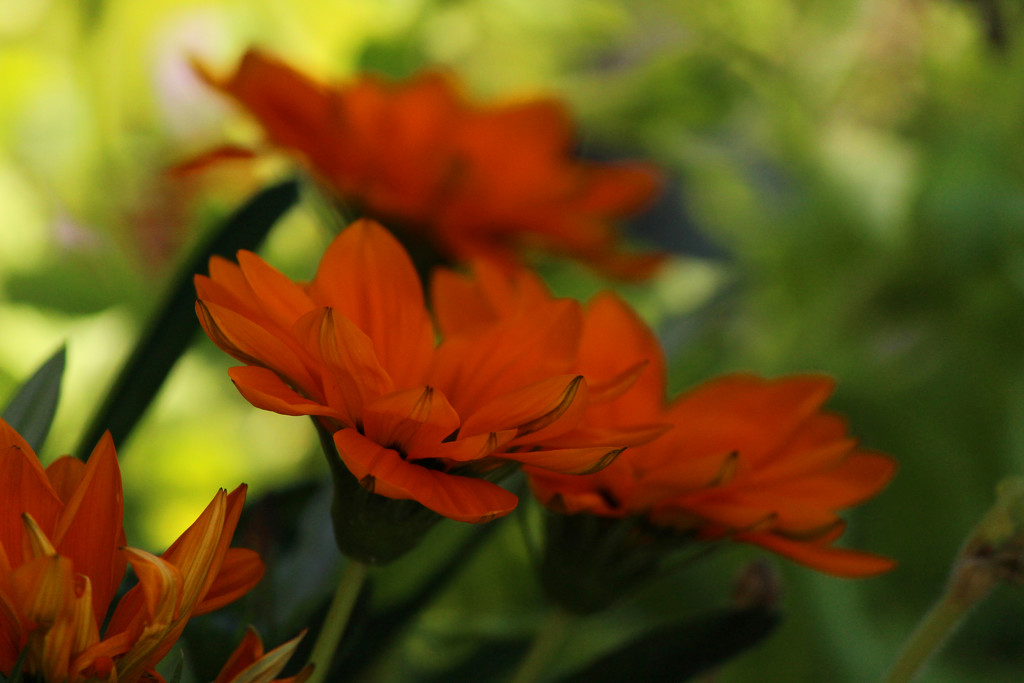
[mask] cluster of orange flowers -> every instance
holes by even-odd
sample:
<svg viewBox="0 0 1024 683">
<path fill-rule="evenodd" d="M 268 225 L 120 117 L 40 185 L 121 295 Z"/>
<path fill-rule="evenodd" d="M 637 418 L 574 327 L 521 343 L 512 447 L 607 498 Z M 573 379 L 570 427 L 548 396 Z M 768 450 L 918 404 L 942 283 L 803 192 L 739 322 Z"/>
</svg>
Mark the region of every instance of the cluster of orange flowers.
<svg viewBox="0 0 1024 683">
<path fill-rule="evenodd" d="M 870 575 L 892 568 L 889 559 L 832 547 L 844 524 L 835 512 L 867 499 L 885 486 L 896 468 L 887 456 L 859 451 L 840 418 L 820 411 L 833 385 L 824 377 L 803 376 L 770 381 L 743 375 L 724 377 L 667 403 L 663 352 L 647 326 L 615 295 L 600 295 L 588 306 L 552 297 L 537 277 L 518 264 L 513 250 L 533 241 L 605 266 L 628 259 L 611 239 L 610 220 L 650 198 L 654 176 L 645 166 L 585 164 L 566 155 L 570 133 L 562 110 L 546 101 L 485 108 L 465 103 L 447 78 L 431 72 L 399 85 L 368 77 L 337 87 L 325 87 L 264 54 L 249 52 L 234 74 L 224 79 L 203 75 L 256 116 L 271 142 L 297 156 L 337 194 L 374 215 L 423 232 L 448 255 L 470 263 L 469 274 L 438 268 L 432 274 L 429 310 L 411 261 L 397 240 L 375 222 L 357 221 L 332 242 L 310 284 L 293 283 L 253 254 L 240 252 L 237 265 L 214 258 L 209 277 L 197 276 L 198 314 L 211 340 L 246 365 L 229 372 L 240 392 L 257 407 L 292 415 L 314 415 L 329 428 L 343 463 L 366 489 L 386 497 L 414 500 L 452 519 L 477 522 L 508 514 L 517 498 L 484 477 L 507 461 L 524 465 L 537 498 L 559 513 L 647 517 L 651 523 L 712 537 L 755 543 L 808 565 L 840 575 Z M 611 269 L 641 277 L 650 268 Z"/>
<path fill-rule="evenodd" d="M 174 646 L 190 618 L 222 607 L 247 593 L 263 575 L 264 566 L 254 551 L 228 548 L 246 496 L 244 485 L 229 493 L 221 489 L 201 515 L 161 557 L 125 545 L 121 478 L 114 446 L 108 434 L 98 443 L 87 463 L 65 456 L 43 469 L 31 447 L 4 420 L 0 420 L 0 613 L 0 670 L 8 676 L 23 656 L 23 672 L 48 683 L 163 681 L 154 668 Z M 271 678 L 283 668 L 296 643 L 290 643 L 264 657 L 255 634 L 245 639 L 216 683 L 255 683 L 255 670 L 271 666 Z M 139 582 L 118 601 L 102 635 L 100 630 L 129 563 Z M 309 673 L 288 681 L 300 683 Z"/>
<path fill-rule="evenodd" d="M 401 86 L 366 77 L 342 87 L 328 88 L 259 53 L 249 53 L 233 77 L 211 81 L 257 116 L 271 141 L 298 156 L 339 198 L 400 227 L 399 236 L 425 238 L 445 259 L 469 264 L 467 270 L 434 269 L 427 299 L 419 275 L 401 241 L 370 217 L 353 222 L 328 247 L 311 282 L 295 283 L 252 252 L 238 252 L 237 263 L 215 256 L 206 275 L 195 276 L 197 316 L 212 341 L 244 364 L 230 370 L 231 380 L 252 405 L 283 414 L 312 416 L 331 439 L 342 464 L 362 489 L 381 499 L 410 500 L 441 516 L 476 524 L 510 513 L 519 501 L 498 480 L 513 467 L 524 467 L 535 496 L 555 514 L 637 519 L 688 538 L 750 542 L 822 571 L 845 576 L 872 575 L 892 568 L 889 559 L 832 546 L 844 528 L 836 512 L 861 502 L 884 488 L 896 469 L 889 457 L 859 450 L 841 418 L 821 410 L 833 384 L 824 377 L 800 376 L 770 381 L 747 375 L 723 376 L 669 402 L 666 396 L 664 355 L 651 329 L 615 294 L 600 294 L 586 305 L 552 295 L 538 276 L 519 264 L 524 251 L 538 246 L 574 255 L 615 275 L 637 277 L 648 275 L 661 257 L 621 253 L 611 221 L 647 202 L 658 182 L 644 164 L 598 165 L 570 157 L 571 128 L 561 107 L 547 101 L 488 107 L 467 104 L 448 78 L 431 72 Z M 125 546 L 120 475 L 111 438 L 103 438 L 86 464 L 65 456 L 44 470 L 25 440 L 0 420 L 0 671 L 7 675 L 18 666 L 45 683 L 161 681 L 153 667 L 168 653 L 191 617 L 221 607 L 246 593 L 264 573 L 255 552 L 229 548 L 246 490 L 220 491 L 196 522 L 160 557 Z M 266 654 L 252 631 L 228 660 L 216 683 L 268 682 L 283 669 L 298 639 Z M 100 632 L 129 563 L 139 582 L 120 599 Z M 286 681 L 302 683 L 309 667 Z"/>
</svg>

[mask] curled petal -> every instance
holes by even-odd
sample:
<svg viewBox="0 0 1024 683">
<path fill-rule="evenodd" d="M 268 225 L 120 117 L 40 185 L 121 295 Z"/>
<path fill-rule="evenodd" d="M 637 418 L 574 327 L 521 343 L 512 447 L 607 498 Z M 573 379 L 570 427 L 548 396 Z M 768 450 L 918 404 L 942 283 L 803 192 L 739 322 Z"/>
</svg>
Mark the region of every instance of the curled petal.
<svg viewBox="0 0 1024 683">
<path fill-rule="evenodd" d="M 538 382 L 504 395 L 484 405 L 465 419 L 462 428 L 463 434 L 471 434 L 517 428 L 519 438 L 547 429 L 567 415 L 571 418 L 570 410 L 582 391 L 585 396 L 586 388 L 582 376 L 568 376 L 562 375 Z M 576 422 L 568 421 L 567 428 L 571 428 Z"/>
<path fill-rule="evenodd" d="M 277 336 L 259 324 L 232 310 L 213 303 L 200 300 L 195 304 L 201 325 L 213 341 L 223 350 L 242 362 L 271 368 L 286 378 L 290 384 L 308 389 L 316 385 L 303 362 L 301 351 L 297 349 L 286 339 Z"/>
<path fill-rule="evenodd" d="M 344 423 L 354 425 L 356 420 L 349 415 L 323 404 L 304 398 L 292 389 L 274 372 L 266 368 L 254 366 L 243 366 L 228 369 L 228 374 L 243 397 L 255 407 L 285 415 L 317 415 L 334 418 Z"/>
<path fill-rule="evenodd" d="M 592 474 L 605 468 L 618 457 L 625 448 L 592 447 L 588 448 L 541 450 L 504 451 L 501 458 L 544 469 L 567 474 L 581 475 Z"/>
<path fill-rule="evenodd" d="M 459 521 L 474 523 L 486 522 L 509 513 L 516 507 L 517 497 L 496 485 L 485 480 L 453 475 L 404 460 L 396 451 L 382 447 L 351 429 L 342 429 L 334 434 L 335 444 L 346 466 L 365 488 L 390 498 L 415 500 L 424 506 L 446 517 Z"/>
</svg>

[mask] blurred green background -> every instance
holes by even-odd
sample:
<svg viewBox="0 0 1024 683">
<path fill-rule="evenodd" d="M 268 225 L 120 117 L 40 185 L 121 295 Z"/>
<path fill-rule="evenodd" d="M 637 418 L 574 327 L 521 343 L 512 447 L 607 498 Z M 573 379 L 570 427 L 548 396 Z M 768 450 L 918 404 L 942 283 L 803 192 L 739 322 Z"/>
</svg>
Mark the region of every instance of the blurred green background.
<svg viewBox="0 0 1024 683">
<path fill-rule="evenodd" d="M 720 671 L 714 681 L 863 681 L 877 678 L 942 584 L 959 542 L 991 502 L 995 482 L 1024 468 L 1024 13 L 1013 2 L 933 0 L 444 0 L 339 1 L 0 0 L 0 399 L 65 341 L 70 349 L 64 396 L 44 458 L 70 451 L 176 266 L 196 241 L 264 178 L 262 169 L 182 181 L 167 177 L 166 167 L 220 143 L 259 139 L 255 126 L 195 80 L 186 60 L 197 55 L 218 69 L 229 69 L 247 45 L 257 44 L 322 77 L 341 78 L 364 68 L 402 76 L 425 64 L 446 64 L 482 99 L 552 93 L 566 99 L 580 123 L 580 147 L 589 154 L 651 158 L 669 173 L 669 189 L 657 208 L 635 225 L 637 239 L 677 251 L 674 263 L 652 284 L 619 287 L 659 329 L 671 359 L 672 386 L 678 391 L 722 371 L 745 369 L 768 375 L 813 370 L 834 374 L 840 387 L 832 403 L 867 447 L 894 454 L 902 470 L 889 490 L 851 515 L 846 544 L 896 557 L 899 570 L 868 581 L 837 580 L 781 561 L 787 619 L 770 640 Z M 145 421 L 121 451 L 132 544 L 161 550 L 221 487 L 248 481 L 251 499 L 324 474 L 308 422 L 255 411 L 238 396 L 223 372 L 230 360 L 203 341 L 180 363 Z M 504 523 L 396 648 L 378 675 L 411 678 L 469 654 L 471 642 L 530 632 L 543 612 L 516 523 Z M 574 630 L 561 665 L 566 667 L 643 628 L 727 600 L 731 576 L 758 553 L 738 548 L 685 575 L 670 577 Z M 925 681 L 1019 681 L 1024 675 L 1024 595 L 1004 587 L 958 632 Z M 305 205 L 276 228 L 262 253 L 292 275 L 308 276 L 330 235 Z M 380 572 L 377 601 L 398 600 L 429 563 L 430 549 Z M 544 270 L 558 292 L 585 295 L 609 285 L 574 265 L 552 264 Z M 431 536 L 440 547 L 466 532 L 452 523 Z M 336 561 L 330 542 L 308 545 L 328 567 Z"/>
</svg>

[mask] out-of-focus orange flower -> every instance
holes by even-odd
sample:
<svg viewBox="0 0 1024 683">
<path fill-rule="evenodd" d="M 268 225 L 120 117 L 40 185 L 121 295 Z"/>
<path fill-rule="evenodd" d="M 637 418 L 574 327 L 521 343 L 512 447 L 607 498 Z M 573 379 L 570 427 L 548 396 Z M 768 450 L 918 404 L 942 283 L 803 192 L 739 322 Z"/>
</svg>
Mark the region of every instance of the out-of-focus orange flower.
<svg viewBox="0 0 1024 683">
<path fill-rule="evenodd" d="M 302 638 L 304 633 L 269 652 L 264 653 L 263 644 L 257 632 L 250 626 L 239 646 L 231 655 L 213 683 L 302 683 L 309 678 L 313 670 L 312 665 L 307 665 L 296 675 L 280 679 L 275 678 L 286 666 Z"/>
<path fill-rule="evenodd" d="M 646 278 L 662 260 L 660 254 L 622 252 L 613 222 L 637 211 L 651 200 L 659 186 L 658 174 L 645 163 L 591 163 L 571 156 L 573 133 L 570 118 L 559 101 L 541 99 L 503 105 L 481 106 L 467 102 L 450 76 L 428 71 L 406 82 L 390 83 L 365 74 L 344 85 L 329 88 L 260 51 L 249 51 L 232 76 L 218 80 L 199 67 L 206 80 L 237 101 L 258 119 L 271 143 L 298 156 L 321 181 L 364 214 L 428 239 L 445 257 L 458 262 L 485 256 L 511 267 L 524 249 L 540 248 L 571 255 L 619 278 Z"/>
<path fill-rule="evenodd" d="M 59 683 L 163 681 L 153 669 L 177 640 L 189 618 L 219 608 L 246 593 L 262 577 L 263 565 L 253 551 L 228 548 L 245 496 L 244 485 L 230 494 L 221 490 L 195 523 L 160 557 L 124 545 L 122 487 L 116 455 L 109 433 L 101 440 L 86 463 L 64 456 L 43 470 L 30 446 L 7 424 L 0 419 L 0 671 L 9 675 L 23 650 L 28 649 L 23 670 L 43 683 Z M 125 572 L 126 561 L 132 565 L 140 582 L 120 600 L 102 637 L 99 630 Z"/>
<path fill-rule="evenodd" d="M 820 409 L 834 388 L 831 379 L 819 376 L 794 376 L 772 381 L 740 374 L 721 377 L 677 398 L 663 413 L 673 427 L 666 434 L 647 444 L 630 449 L 603 471 L 587 476 L 566 476 L 530 469 L 531 483 L 536 496 L 549 507 L 570 514 L 583 512 L 614 517 L 644 515 L 652 524 L 696 532 L 705 539 L 729 538 L 759 545 L 808 566 L 836 575 L 854 577 L 881 573 L 894 567 L 892 560 L 872 554 L 832 547 L 845 526 L 837 511 L 854 506 L 877 494 L 895 474 L 896 464 L 886 455 L 859 450 L 843 419 Z"/>
<path fill-rule="evenodd" d="M 520 272 L 511 276 L 484 266 L 479 280 L 442 277 L 438 305 L 442 342 L 424 303 L 421 285 L 411 261 L 394 237 L 375 222 L 361 219 L 342 232 L 328 248 L 311 283 L 295 284 L 251 252 L 239 252 L 237 265 L 216 257 L 210 262 L 210 277 L 197 276 L 197 311 L 203 327 L 219 347 L 248 365 L 228 371 L 237 388 L 255 406 L 287 415 L 317 415 L 330 429 L 343 462 L 366 489 L 390 498 L 411 499 L 440 514 L 460 521 L 481 522 L 512 511 L 517 497 L 481 477 L 508 460 L 563 472 L 587 472 L 601 467 L 624 447 L 653 437 L 659 430 L 635 425 L 593 427 L 587 412 L 634 381 L 642 360 L 607 381 L 592 382 L 578 362 L 585 315 L 576 301 L 552 298 L 538 281 Z M 482 306 L 488 287 L 523 292 L 533 305 L 493 319 L 470 320 L 471 308 Z"/>
</svg>

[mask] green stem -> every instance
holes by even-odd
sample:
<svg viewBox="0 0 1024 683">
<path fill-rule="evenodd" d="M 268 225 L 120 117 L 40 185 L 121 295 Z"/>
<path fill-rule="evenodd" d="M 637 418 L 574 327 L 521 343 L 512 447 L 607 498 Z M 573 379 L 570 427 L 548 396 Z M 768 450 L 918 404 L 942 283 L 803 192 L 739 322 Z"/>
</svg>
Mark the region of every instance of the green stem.
<svg viewBox="0 0 1024 683">
<path fill-rule="evenodd" d="M 536 634 L 527 652 L 509 683 L 532 683 L 538 680 L 562 646 L 568 629 L 575 617 L 567 611 L 557 607 L 552 607 L 545 620 Z"/>
<path fill-rule="evenodd" d="M 885 679 L 885 683 L 909 683 L 929 659 L 942 645 L 972 606 L 959 599 L 951 592 L 946 592 L 932 607 L 922 619 L 909 639 L 904 646 L 897 661 Z"/>
<path fill-rule="evenodd" d="M 314 671 L 306 683 L 321 683 L 328 674 L 331 662 L 340 642 L 367 574 L 367 565 L 361 562 L 349 559 L 346 565 L 318 637 L 313 647 L 310 663 L 314 665 Z"/>
</svg>

